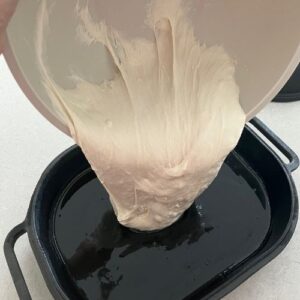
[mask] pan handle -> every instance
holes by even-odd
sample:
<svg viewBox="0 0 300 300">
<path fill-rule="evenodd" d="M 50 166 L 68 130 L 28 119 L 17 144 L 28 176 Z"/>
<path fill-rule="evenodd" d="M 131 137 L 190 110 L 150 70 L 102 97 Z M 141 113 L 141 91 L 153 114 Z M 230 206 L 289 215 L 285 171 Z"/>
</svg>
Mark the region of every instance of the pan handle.
<svg viewBox="0 0 300 300">
<path fill-rule="evenodd" d="M 27 286 L 22 272 L 14 250 L 15 244 L 20 237 L 27 232 L 26 227 L 25 221 L 12 229 L 7 236 L 4 243 L 4 250 L 5 256 L 10 272 L 18 294 L 19 298 L 23 300 L 32 300 Z"/>
<path fill-rule="evenodd" d="M 299 167 L 299 159 L 296 153 L 287 145 L 272 131 L 265 125 L 262 121 L 255 117 L 249 122 L 259 131 L 275 146 L 279 149 L 281 153 L 282 153 L 288 158 L 289 162 L 288 164 L 285 164 L 286 168 L 291 172 L 295 170 Z"/>
</svg>

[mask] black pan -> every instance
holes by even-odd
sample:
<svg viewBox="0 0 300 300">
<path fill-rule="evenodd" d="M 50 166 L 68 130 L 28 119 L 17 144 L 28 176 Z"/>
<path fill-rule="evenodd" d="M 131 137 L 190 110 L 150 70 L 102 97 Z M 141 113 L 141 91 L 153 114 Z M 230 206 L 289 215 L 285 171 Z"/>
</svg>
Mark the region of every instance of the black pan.
<svg viewBox="0 0 300 300">
<path fill-rule="evenodd" d="M 298 215 L 297 193 L 290 173 L 298 167 L 299 161 L 295 153 L 264 125 L 256 119 L 250 122 L 282 153 L 288 158 L 289 163 L 285 164 L 266 142 L 247 124 L 237 147 L 228 157 L 218 176 L 212 185 L 196 200 L 194 205 L 172 226 L 162 231 L 147 233 L 134 232 L 118 224 L 112 211 L 107 193 L 96 178 L 80 149 L 76 146 L 67 150 L 51 163 L 42 176 L 33 195 L 26 219 L 8 234 L 4 247 L 6 258 L 18 293 L 21 299 L 31 299 L 14 251 L 15 242 L 22 234 L 27 233 L 34 253 L 42 273 L 49 289 L 55 299 L 144 299 L 219 299 L 239 285 L 280 253 L 288 243 L 295 229 Z"/>
</svg>

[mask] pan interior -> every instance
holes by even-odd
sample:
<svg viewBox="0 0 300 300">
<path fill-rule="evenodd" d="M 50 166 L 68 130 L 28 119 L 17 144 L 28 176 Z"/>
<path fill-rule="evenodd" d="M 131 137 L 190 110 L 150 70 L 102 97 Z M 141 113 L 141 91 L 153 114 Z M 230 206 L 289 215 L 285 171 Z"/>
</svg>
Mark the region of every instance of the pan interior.
<svg viewBox="0 0 300 300">
<path fill-rule="evenodd" d="M 269 199 L 263 183 L 254 171 L 235 151 L 228 156 L 218 176 L 211 186 L 196 200 L 194 205 L 172 226 L 161 231 L 148 233 L 134 232 L 120 225 L 117 221 L 104 188 L 90 169 L 80 174 L 69 184 L 60 197 L 51 219 L 52 233 L 51 240 L 57 252 L 63 259 L 67 274 L 74 283 L 81 298 L 86 299 L 182 299 L 213 284 L 214 280 L 245 261 L 262 246 L 270 228 L 271 214 Z"/>
</svg>

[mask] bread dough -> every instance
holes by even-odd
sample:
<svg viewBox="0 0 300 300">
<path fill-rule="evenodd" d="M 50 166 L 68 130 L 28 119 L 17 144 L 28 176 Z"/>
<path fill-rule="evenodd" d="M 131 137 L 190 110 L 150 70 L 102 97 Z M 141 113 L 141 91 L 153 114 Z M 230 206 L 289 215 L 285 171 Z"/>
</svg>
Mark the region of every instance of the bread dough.
<svg viewBox="0 0 300 300">
<path fill-rule="evenodd" d="M 150 40 L 140 38 L 128 39 L 119 32 L 103 23 L 97 23 L 92 19 L 87 6 L 78 4 L 75 12 L 78 17 L 78 36 L 81 42 L 86 44 L 101 43 L 106 46 L 118 69 L 114 78 L 97 85 L 77 77 L 74 89 L 64 89 L 56 83 L 47 67 L 44 39 L 47 33 L 47 20 L 51 17 L 44 0 L 41 4 L 37 27 L 36 46 L 37 56 L 43 82 L 56 110 L 62 115 L 75 141 L 81 148 L 96 174 L 109 193 L 111 202 L 119 222 L 128 227 L 141 230 L 156 230 L 164 228 L 174 223 L 193 202 L 196 197 L 206 189 L 216 176 L 225 158 L 238 142 L 245 122 L 245 115 L 239 103 L 239 89 L 235 80 L 235 63 L 221 46 L 206 47 L 196 40 L 192 26 L 187 17 L 187 9 L 182 5 L 190 1 L 172 0 L 154 0 L 149 7 L 149 11 L 146 23 L 152 31 L 155 38 Z"/>
</svg>

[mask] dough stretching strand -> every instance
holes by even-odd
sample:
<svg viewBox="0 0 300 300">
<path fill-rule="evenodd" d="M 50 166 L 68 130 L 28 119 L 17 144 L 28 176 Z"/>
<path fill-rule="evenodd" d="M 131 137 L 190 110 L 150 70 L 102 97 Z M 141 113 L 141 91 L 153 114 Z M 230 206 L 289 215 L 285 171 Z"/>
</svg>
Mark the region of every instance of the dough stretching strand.
<svg viewBox="0 0 300 300">
<path fill-rule="evenodd" d="M 48 21 L 51 16 L 46 4 L 46 0 L 42 0 L 37 27 L 36 46 L 37 56 L 43 82 L 55 108 L 63 117 L 75 141 L 81 148 L 96 174 L 109 193 L 111 202 L 119 222 L 125 226 L 141 230 L 156 230 L 164 228 L 175 222 L 192 204 L 195 198 L 204 191 L 215 178 L 225 158 L 238 142 L 245 123 L 245 115 L 239 103 L 239 89 L 235 81 L 235 64 L 222 47 L 218 46 L 207 47 L 196 40 L 192 26 L 187 18 L 188 12 L 182 4 L 190 2 L 181 0 L 155 0 L 151 3 L 146 23 L 153 33 L 153 41 L 140 38 L 128 39 L 119 32 L 102 22 L 98 23 L 92 19 L 87 5 L 78 4 L 75 11 L 78 17 L 78 36 L 81 42 L 87 44 L 100 43 L 106 46 L 115 63 L 117 70 L 114 78 L 98 85 L 82 79 L 76 79 L 76 88 L 66 90 L 56 83 L 47 67 L 46 59 L 45 38 L 48 28 Z"/>
</svg>

